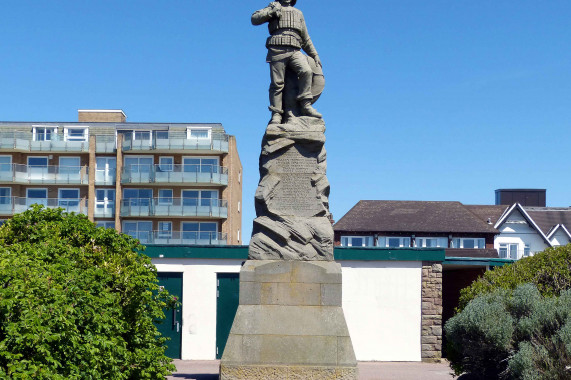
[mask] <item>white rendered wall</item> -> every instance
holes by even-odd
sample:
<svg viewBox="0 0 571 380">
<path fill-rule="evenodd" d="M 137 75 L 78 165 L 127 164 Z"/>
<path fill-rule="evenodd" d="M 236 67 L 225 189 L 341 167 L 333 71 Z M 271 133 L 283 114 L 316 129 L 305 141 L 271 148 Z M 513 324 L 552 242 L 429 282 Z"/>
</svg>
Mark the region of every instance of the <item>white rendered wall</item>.
<svg viewBox="0 0 571 380">
<path fill-rule="evenodd" d="M 421 361 L 421 287 L 422 267 L 421 262 L 379 261 L 341 261 L 343 272 L 343 307 L 357 359 L 363 361 Z M 216 356 L 216 309 L 217 273 L 239 273 L 243 260 L 205 259 L 175 259 L 158 258 L 151 260 L 159 272 L 183 272 L 182 343 L 181 359 L 186 360 L 214 360 Z"/>
<path fill-rule="evenodd" d="M 343 272 L 343 308 L 357 359 L 361 361 L 421 361 L 421 298 L 422 262 L 384 261 L 341 261 Z"/>
<path fill-rule="evenodd" d="M 152 259 L 153 263 L 159 272 L 183 272 L 182 338 L 181 359 L 186 360 L 214 360 L 216 356 L 216 345 L 217 273 L 236 273 L 240 271 L 242 260 L 222 259 L 217 260 L 201 259 L 161 259 Z"/>
<path fill-rule="evenodd" d="M 525 244 L 529 244 L 531 252 L 533 253 L 542 251 L 548 247 L 545 241 L 541 236 L 538 231 L 528 224 L 524 217 L 520 213 L 519 211 L 515 210 L 499 228 L 500 234 L 495 236 L 494 243 L 494 247 L 499 253 L 500 244 L 509 243 L 519 245 L 518 259 L 522 257 Z"/>
<path fill-rule="evenodd" d="M 567 234 L 560 228 L 551 238 L 550 241 L 554 246 L 563 246 L 568 244 L 571 242 Z"/>
</svg>

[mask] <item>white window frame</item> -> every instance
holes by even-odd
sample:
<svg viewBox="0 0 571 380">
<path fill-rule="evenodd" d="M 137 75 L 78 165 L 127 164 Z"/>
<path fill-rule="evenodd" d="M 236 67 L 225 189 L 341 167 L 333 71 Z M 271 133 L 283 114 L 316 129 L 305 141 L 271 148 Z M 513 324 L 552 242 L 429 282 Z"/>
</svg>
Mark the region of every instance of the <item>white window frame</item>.
<svg viewBox="0 0 571 380">
<path fill-rule="evenodd" d="M 150 172 L 152 172 L 154 168 L 154 156 L 150 155 L 124 155 L 123 158 L 123 167 L 130 169 L 126 163 L 126 160 L 132 158 L 130 159 L 135 158 L 137 159 L 139 163 L 135 165 L 137 165 L 137 171 L 135 172 L 130 172 L 133 173 L 140 173 L 140 167 L 144 165 L 140 163 L 140 159 L 151 159 L 151 164 L 149 164 L 150 168 Z"/>
<path fill-rule="evenodd" d="M 374 236 L 368 236 L 364 235 L 360 236 L 354 235 L 350 235 L 352 236 L 341 236 L 341 244 L 342 246 L 351 247 L 374 247 L 375 243 L 374 240 Z M 361 245 L 353 245 L 353 239 L 363 239 L 363 244 Z"/>
<path fill-rule="evenodd" d="M 158 166 L 161 172 L 170 172 L 174 171 L 174 156 L 159 156 L 159 166 Z M 162 161 L 164 159 L 168 159 L 172 160 L 172 163 L 170 164 L 163 164 Z M 163 169 L 162 165 L 170 165 L 170 169 Z"/>
<path fill-rule="evenodd" d="M 515 249 L 516 255 L 515 259 L 519 259 L 519 248 L 520 244 L 518 243 L 500 243 L 498 251 L 498 253 L 500 256 L 500 258 L 510 259 L 514 259 L 511 255 L 512 249 L 515 245 Z M 506 253 L 505 257 L 501 257 L 501 251 L 502 249 L 506 249 Z"/>
<path fill-rule="evenodd" d="M 37 140 L 37 136 L 38 136 L 37 130 L 38 128 L 47 129 L 52 129 L 52 133 L 57 136 L 58 126 L 49 126 L 37 125 L 33 125 L 33 138 L 32 136 L 33 141 L 53 141 L 53 139 L 47 140 Z"/>
<path fill-rule="evenodd" d="M 201 140 L 211 140 L 212 132 L 212 128 L 210 127 L 194 127 L 190 126 L 188 127 L 187 128 L 187 138 L 188 140 L 192 139 Z M 208 136 L 206 137 L 192 137 L 191 135 L 191 131 L 193 130 L 205 130 L 208 132 Z"/>
<path fill-rule="evenodd" d="M 161 188 L 157 190 L 157 201 L 158 205 L 173 205 L 174 193 L 173 189 L 165 188 Z M 168 197 L 161 197 L 161 191 L 170 191 L 172 196 Z M 169 199 L 171 200 L 166 200 Z"/>
<path fill-rule="evenodd" d="M 48 189 L 46 188 L 26 188 L 26 198 L 29 199 L 48 199 L 48 194 L 49 196 Z M 46 194 L 45 198 L 30 198 L 29 193 L 30 190 L 44 190 Z"/>
<path fill-rule="evenodd" d="M 485 238 L 452 238 L 451 242 L 453 246 L 450 248 L 459 248 L 464 249 L 464 241 L 467 240 L 473 240 L 475 241 L 474 248 L 465 248 L 468 249 L 485 249 L 486 245 L 485 240 Z M 459 243 L 457 247 L 456 247 L 454 243 L 455 241 L 459 241 Z M 480 248 L 480 241 L 483 242 L 483 248 Z"/>
<path fill-rule="evenodd" d="M 411 237 L 395 236 L 384 236 L 385 246 L 385 247 L 390 248 L 410 248 L 411 244 Z M 397 247 L 390 247 L 389 244 L 389 239 L 399 239 L 399 246 Z M 407 244 L 405 244 L 405 239 L 407 242 Z"/>
<path fill-rule="evenodd" d="M 127 231 L 125 227 L 125 223 L 136 223 L 137 227 L 136 231 L 137 235 L 142 231 L 139 228 L 139 224 L 142 223 L 151 223 L 151 229 L 147 232 L 150 232 L 150 237 L 152 240 L 153 228 L 153 222 L 150 220 L 123 220 L 122 225 L 122 231 L 126 231 L 124 232 L 127 233 Z"/>
<path fill-rule="evenodd" d="M 46 169 L 49 165 L 49 156 L 28 156 L 26 162 L 27 167 L 29 167 L 31 166 L 29 162 L 30 158 L 45 158 L 46 160 Z M 44 168 L 44 166 L 38 166 L 34 165 L 34 167 L 40 168 Z"/>
<path fill-rule="evenodd" d="M 420 248 L 447 248 L 447 243 L 448 241 L 446 237 L 430 237 L 422 236 L 420 237 L 416 237 L 414 246 Z M 427 239 L 436 240 L 436 245 L 431 247 L 427 247 L 426 244 L 426 240 L 429 240 Z M 442 246 L 440 243 L 441 241 L 443 244 Z"/>
<path fill-rule="evenodd" d="M 11 202 L 12 196 L 12 188 L 10 187 L 3 186 L 1 187 L 0 188 L 1 189 L 8 189 L 9 191 L 9 195 L 5 196 L 2 197 L 4 198 L 10 198 L 10 202 Z M 3 203 L 6 204 L 8 203 Z"/>
<path fill-rule="evenodd" d="M 115 205 L 116 199 L 116 189 L 114 188 L 95 188 L 95 207 L 97 208 L 98 205 L 104 205 L 103 209 L 111 209 Z M 102 201 L 98 200 L 97 197 L 97 191 L 100 191 L 98 190 L 105 191 L 106 195 Z M 114 200 L 110 201 L 108 198 L 108 192 L 113 190 L 114 194 Z"/>
<path fill-rule="evenodd" d="M 214 198 L 204 198 L 207 199 L 211 199 L 220 200 L 220 194 L 219 190 L 215 189 L 207 189 L 201 188 L 203 189 L 182 189 L 181 192 L 180 199 L 181 197 L 181 202 L 184 203 L 182 199 L 187 198 L 182 195 L 186 191 L 196 191 L 198 192 L 198 196 L 197 200 L 198 206 L 201 206 L 202 196 L 202 192 L 205 191 L 211 191 L 216 193 L 216 197 Z M 194 198 L 190 198 L 188 199 L 192 199 Z"/>
<path fill-rule="evenodd" d="M 157 238 L 162 239 L 172 239 L 173 227 L 173 222 L 171 221 L 159 221 L 157 225 Z M 167 231 L 160 227 L 165 224 L 171 225 L 169 226 L 171 227 Z"/>
<path fill-rule="evenodd" d="M 87 142 L 89 137 L 89 128 L 84 126 L 80 126 L 76 127 L 72 126 L 65 126 L 64 129 L 64 141 L 77 142 Z M 70 140 L 69 137 L 69 130 L 71 130 L 72 129 L 82 129 L 83 131 L 83 135 L 82 140 L 75 140 L 77 139 Z"/>
</svg>

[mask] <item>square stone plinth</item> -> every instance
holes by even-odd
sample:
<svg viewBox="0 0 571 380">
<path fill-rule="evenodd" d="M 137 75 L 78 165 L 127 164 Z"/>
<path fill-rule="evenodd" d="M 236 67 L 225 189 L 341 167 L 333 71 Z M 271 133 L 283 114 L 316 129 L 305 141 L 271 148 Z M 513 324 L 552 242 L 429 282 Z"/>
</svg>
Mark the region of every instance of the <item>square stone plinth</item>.
<svg viewBox="0 0 571 380">
<path fill-rule="evenodd" d="M 248 260 L 240 272 L 240 298 L 238 310 L 221 361 L 221 380 L 254 379 L 357 379 L 357 363 L 342 308 L 341 278 L 341 266 L 334 262 Z"/>
</svg>

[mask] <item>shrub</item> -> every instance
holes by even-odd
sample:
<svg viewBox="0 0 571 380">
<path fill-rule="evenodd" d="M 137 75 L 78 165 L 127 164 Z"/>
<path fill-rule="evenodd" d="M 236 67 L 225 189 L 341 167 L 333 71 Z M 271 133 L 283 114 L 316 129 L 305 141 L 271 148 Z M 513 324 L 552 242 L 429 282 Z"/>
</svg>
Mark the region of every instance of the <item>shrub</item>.
<svg viewBox="0 0 571 380">
<path fill-rule="evenodd" d="M 497 289 L 514 289 L 519 285 L 526 283 L 531 283 L 536 285 L 542 295 L 547 296 L 559 295 L 564 290 L 571 288 L 571 243 L 570 245 L 550 248 L 533 256 L 522 259 L 512 264 L 486 272 L 481 278 L 476 281 L 469 287 L 462 289 L 459 304 L 457 311 L 461 311 L 470 301 L 480 294 L 489 293 Z"/>
<path fill-rule="evenodd" d="M 466 372 L 476 379 L 520 379 L 524 380 L 547 379 L 571 379 L 571 310 L 571 290 L 563 291 L 560 296 L 550 297 L 543 297 L 537 287 L 532 284 L 524 284 L 514 290 L 500 289 L 476 297 L 459 313 L 448 321 L 444 327 L 448 342 L 449 359 L 452 367 L 457 375 Z"/>
<path fill-rule="evenodd" d="M 137 253 L 140 246 L 136 240 L 110 229 L 98 228 L 84 216 L 64 213 L 61 209 L 43 209 L 39 206 L 15 216 L 0 228 L 0 378 L 21 379 L 162 379 L 174 368 L 164 353 L 164 340 L 153 323 L 165 317 L 162 309 L 173 302 L 166 292 L 158 292 L 156 271 L 148 257 Z"/>
</svg>

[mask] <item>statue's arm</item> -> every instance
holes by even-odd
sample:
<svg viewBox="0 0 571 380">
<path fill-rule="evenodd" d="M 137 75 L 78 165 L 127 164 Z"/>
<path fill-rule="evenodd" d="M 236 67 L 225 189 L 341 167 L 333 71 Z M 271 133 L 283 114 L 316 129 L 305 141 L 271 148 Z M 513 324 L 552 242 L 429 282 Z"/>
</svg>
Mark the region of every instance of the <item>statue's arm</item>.
<svg viewBox="0 0 571 380">
<path fill-rule="evenodd" d="M 308 33 L 304 18 L 302 16 L 303 25 L 301 33 L 302 43 L 302 48 L 307 54 L 309 56 L 317 60 L 319 59 L 318 54 L 316 50 Z"/>
<path fill-rule="evenodd" d="M 257 11 L 253 13 L 252 18 L 251 16 L 251 21 L 253 25 L 260 25 L 268 21 L 277 15 L 281 7 L 281 5 L 277 2 L 271 2 L 267 7 Z"/>
</svg>

